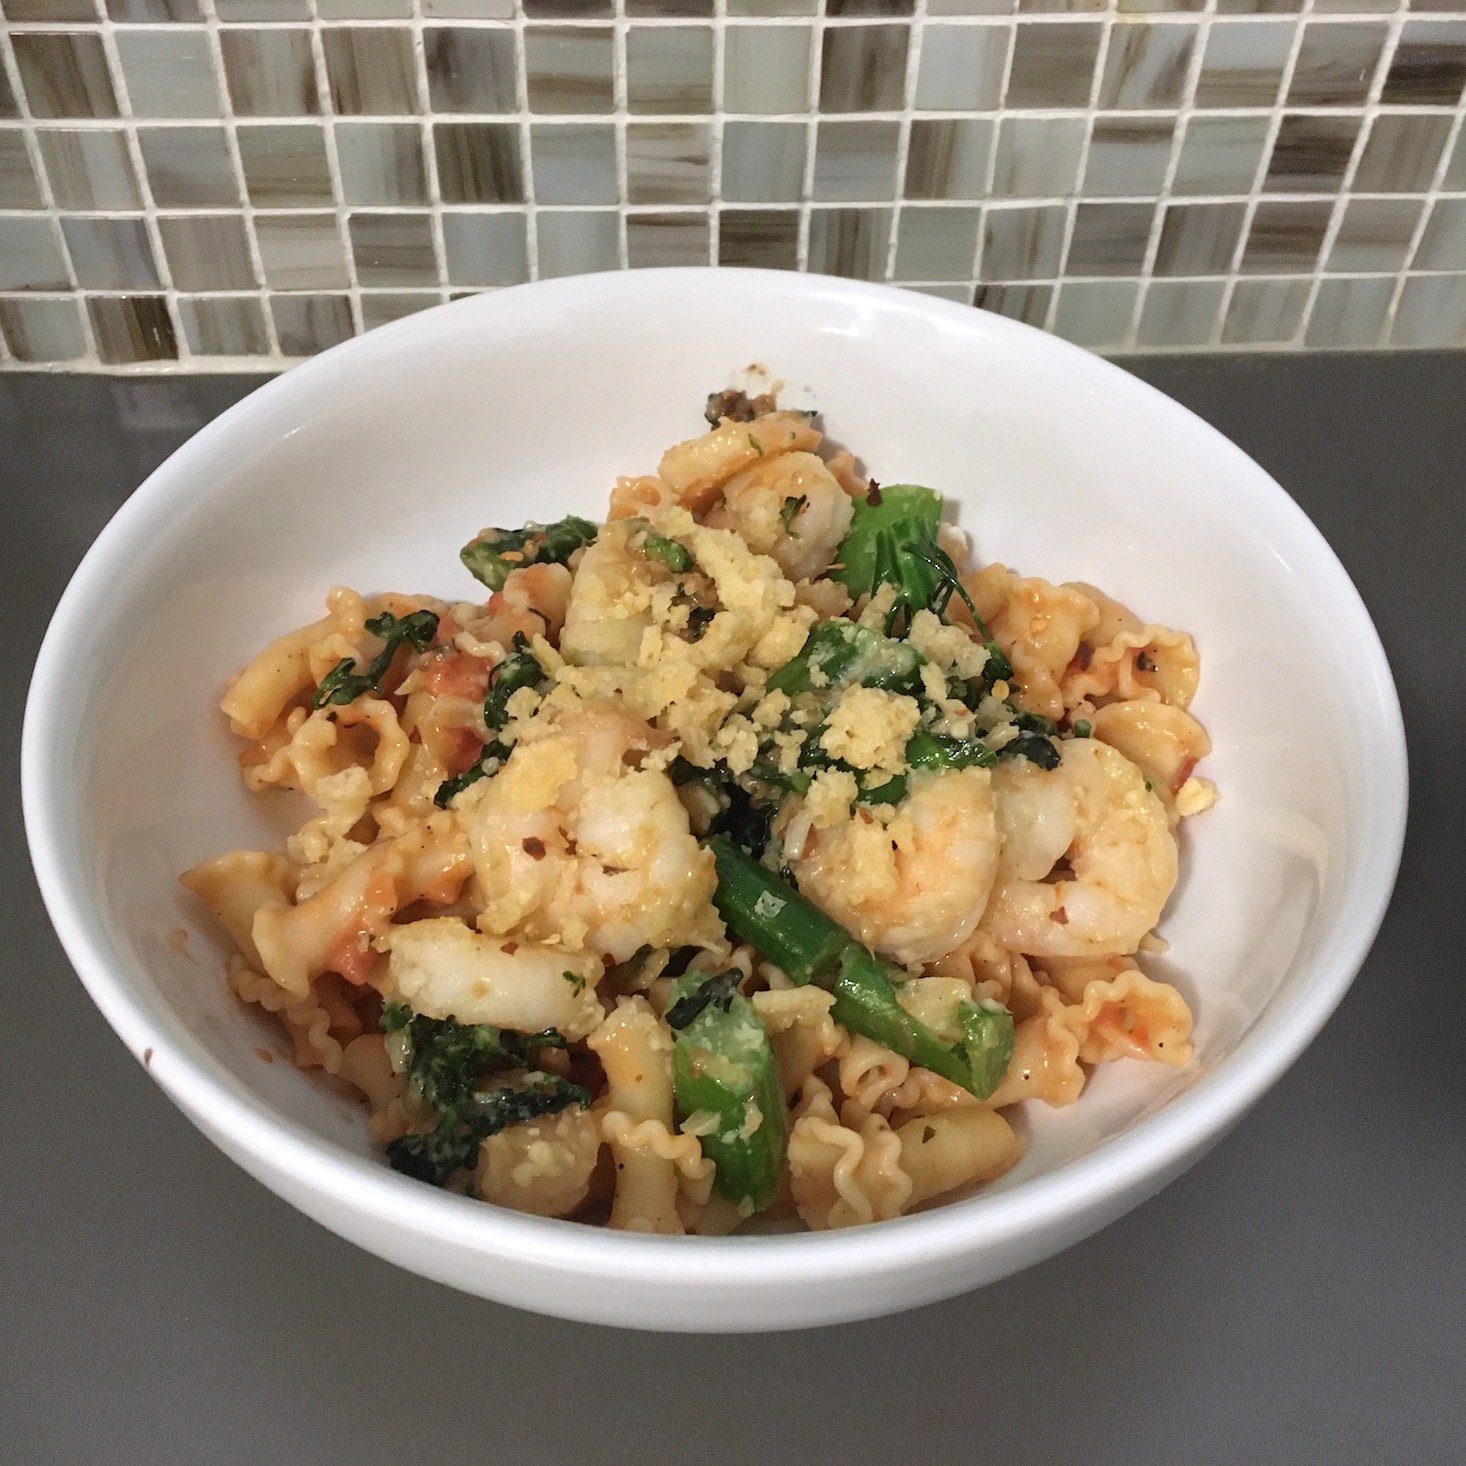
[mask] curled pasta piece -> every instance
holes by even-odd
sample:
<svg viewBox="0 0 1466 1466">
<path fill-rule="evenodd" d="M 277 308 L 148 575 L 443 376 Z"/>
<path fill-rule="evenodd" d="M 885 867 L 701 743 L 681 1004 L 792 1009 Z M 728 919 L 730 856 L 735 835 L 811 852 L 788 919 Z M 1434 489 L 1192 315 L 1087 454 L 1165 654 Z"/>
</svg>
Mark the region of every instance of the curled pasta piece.
<svg viewBox="0 0 1466 1466">
<path fill-rule="evenodd" d="M 966 577 L 964 582 L 979 612 L 1013 665 L 1017 701 L 1024 710 L 1055 719 L 1062 717 L 1066 703 L 1059 682 L 1079 651 L 1083 639 L 1099 621 L 1099 612 L 1087 596 L 1072 586 L 1054 585 L 1041 579 L 1016 576 L 1000 564 L 992 564 Z"/>
<path fill-rule="evenodd" d="M 311 668 L 311 649 L 334 630 L 335 622 L 331 616 L 279 636 L 255 656 L 231 681 L 220 704 L 234 734 L 255 740 L 263 738 L 276 723 L 292 701 L 315 687 L 317 680 Z"/>
<path fill-rule="evenodd" d="M 219 920 L 248 962 L 258 969 L 262 960 L 251 933 L 256 915 L 267 908 L 287 909 L 295 895 L 296 883 L 293 865 L 283 857 L 272 853 L 236 850 L 199 863 L 178 877 L 182 885 L 200 899 Z"/>
<path fill-rule="evenodd" d="M 1126 1057 L 1149 1060 L 1179 1068 L 1190 1062 L 1193 1019 L 1188 1004 L 1174 987 L 1147 977 L 1135 964 L 1122 959 L 1100 961 L 1055 959 L 1048 964 L 1051 980 L 1070 999 L 1064 1018 L 1077 1039 L 1080 1059 L 1091 1064 Z"/>
<path fill-rule="evenodd" d="M 804 1084 L 789 1142 L 788 1161 L 791 1189 L 799 1216 L 811 1229 L 821 1230 L 885 1220 L 900 1215 L 912 1195 L 912 1181 L 901 1166 L 902 1142 L 881 1115 L 865 1116 L 855 1128 L 836 1116 L 829 1088 L 812 1075 Z"/>
<path fill-rule="evenodd" d="M 1035 1098 L 1057 1108 L 1077 1101 L 1087 1078 L 1079 1059 L 1079 1041 L 1069 1020 L 1062 994 L 1050 988 L 1043 988 L 1038 1011 L 1016 1024 L 1013 1054 L 1005 1078 L 987 1102 L 995 1108 Z"/>
<path fill-rule="evenodd" d="M 756 992 L 751 999 L 754 1009 L 768 1033 L 779 1071 L 782 1088 L 786 1096 L 797 1093 L 816 1068 L 839 1053 L 845 1041 L 844 1030 L 834 1023 L 830 1013 L 834 1000 L 832 994 L 811 986 Z"/>
<path fill-rule="evenodd" d="M 611 1147 L 616 1168 L 615 1191 L 609 1225 L 616 1229 L 680 1235 L 685 1230 L 679 1209 L 679 1164 L 691 1164 L 691 1152 L 702 1153 L 694 1138 L 673 1133 L 672 1040 L 644 998 L 623 999 L 586 1042 L 600 1059 L 607 1079 L 601 1132 Z"/>
<path fill-rule="evenodd" d="M 317 793 L 320 783 L 352 767 L 365 767 L 373 796 L 391 790 L 411 748 L 393 705 L 383 698 L 361 697 L 347 705 L 316 710 L 293 725 L 289 742 L 278 748 L 266 762 L 245 768 L 245 785 L 254 790 L 275 786 L 297 789 L 325 808 L 328 802 Z"/>
<path fill-rule="evenodd" d="M 595 1116 L 577 1106 L 507 1128 L 482 1142 L 476 1173 L 476 1189 L 483 1200 L 519 1211 L 549 1217 L 565 1217 L 579 1208 L 587 1199 L 601 1144 L 601 1131 Z"/>
<path fill-rule="evenodd" d="M 1141 770 L 1169 810 L 1175 813 L 1176 797 L 1199 762 L 1211 750 L 1211 740 L 1199 722 L 1182 707 L 1149 699 L 1113 702 L 1097 709 L 1091 716 L 1093 736 L 1118 750 Z"/>
<path fill-rule="evenodd" d="M 951 1109 L 945 1113 L 908 1120 L 895 1131 L 900 1143 L 901 1165 L 912 1186 L 907 1209 L 966 1186 L 996 1179 L 1012 1167 L 1021 1155 L 1022 1145 L 1017 1134 L 1002 1116 L 989 1109 L 972 1106 Z"/>
<path fill-rule="evenodd" d="M 1092 630 L 1085 636 L 1062 680 L 1063 705 L 1071 708 L 1083 702 L 1098 704 L 1149 697 L 1183 709 L 1189 706 L 1199 682 L 1199 658 L 1192 637 L 1163 626 L 1142 624 L 1137 616 L 1093 586 L 1077 582 L 1065 588 L 1086 596 L 1099 614 Z"/>
<path fill-rule="evenodd" d="M 867 1114 L 879 1112 L 889 1113 L 889 1095 L 903 1084 L 912 1068 L 907 1060 L 862 1035 L 851 1034 L 839 1057 L 837 1073 L 840 1091 L 856 1109 Z"/>
<path fill-rule="evenodd" d="M 374 1139 L 383 1145 L 400 1137 L 426 1120 L 425 1106 L 410 1097 L 407 1079 L 393 1069 L 381 1033 L 362 1033 L 345 1045 L 341 1052 L 339 1076 L 360 1092 L 369 1109 L 369 1126 Z"/>
<path fill-rule="evenodd" d="M 292 1041 L 294 1062 L 302 1069 L 321 1068 L 333 1075 L 340 1073 L 345 1045 L 360 1035 L 363 1027 L 354 1011 L 326 986 L 313 987 L 300 997 L 287 992 L 268 976 L 254 971 L 237 958 L 230 966 L 230 983 L 238 997 L 278 1018 Z"/>
<path fill-rule="evenodd" d="M 266 972 L 289 992 L 303 996 L 312 978 L 328 969 L 356 981 L 365 981 L 377 959 L 371 944 L 385 932 L 396 912 L 422 898 L 444 905 L 453 900 L 472 869 L 466 841 L 451 815 L 445 812 L 393 839 L 379 843 L 353 859 L 335 880 L 294 907 L 266 906 L 255 915 L 251 933 Z"/>
</svg>

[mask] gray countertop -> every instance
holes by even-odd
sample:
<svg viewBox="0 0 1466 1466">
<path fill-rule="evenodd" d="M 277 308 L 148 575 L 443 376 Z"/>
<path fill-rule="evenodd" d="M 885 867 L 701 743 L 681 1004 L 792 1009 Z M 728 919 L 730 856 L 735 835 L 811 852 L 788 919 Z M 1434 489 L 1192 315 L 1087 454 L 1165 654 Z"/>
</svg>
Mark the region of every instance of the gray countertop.
<svg viewBox="0 0 1466 1466">
<path fill-rule="evenodd" d="M 1059 1258 L 977 1293 L 886 1320 L 763 1338 L 636 1335 L 546 1320 L 456 1294 L 358 1252 L 274 1198 L 198 1135 L 115 1039 L 70 971 L 43 912 L 25 852 L 15 776 L 3 790 L 7 1042 L 0 1098 L 7 1164 L 0 1202 L 0 1459 L 17 1462 L 643 1462 L 671 1456 L 694 1461 L 1188 1463 L 1192 1462 L 1459 1462 L 1466 1428 L 1461 1359 L 1466 1351 L 1466 1157 L 1461 1049 L 1462 899 L 1449 854 L 1462 822 L 1463 582 L 1466 355 L 1143 361 L 1133 369 L 1216 424 L 1276 475 L 1320 526 L 1361 588 L 1395 668 L 1411 744 L 1410 827 L 1396 895 L 1373 953 L 1338 1013 L 1301 1061 L 1221 1145 L 1158 1198 Z M 15 771 L 28 670 L 55 600 L 94 534 L 153 465 L 258 379 L 123 380 L 0 376 L 0 513 L 11 566 L 3 727 L 5 766 Z M 1266 669 L 1268 626 L 1258 625 L 1258 666 Z"/>
</svg>

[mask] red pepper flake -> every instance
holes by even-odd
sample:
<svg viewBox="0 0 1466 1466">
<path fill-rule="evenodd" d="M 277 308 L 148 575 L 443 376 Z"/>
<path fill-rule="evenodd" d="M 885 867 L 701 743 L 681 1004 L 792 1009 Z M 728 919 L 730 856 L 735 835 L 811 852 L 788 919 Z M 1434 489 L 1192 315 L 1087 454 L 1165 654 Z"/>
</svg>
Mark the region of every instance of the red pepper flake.
<svg viewBox="0 0 1466 1466">
<path fill-rule="evenodd" d="M 258 1047 L 255 1051 L 258 1057 L 265 1063 L 270 1064 L 274 1063 L 274 1055 L 269 1049 L 262 1047 Z"/>
<path fill-rule="evenodd" d="M 883 501 L 883 497 L 879 483 L 873 479 L 870 482 L 866 498 L 867 504 L 872 507 L 879 507 Z"/>
<path fill-rule="evenodd" d="M 517 951 L 519 947 L 518 943 L 514 941 L 505 942 L 501 947 L 501 952 L 507 956 L 513 956 Z"/>
<path fill-rule="evenodd" d="M 1198 762 L 1197 758 L 1191 757 L 1182 762 L 1174 778 L 1172 786 L 1172 791 L 1177 793 L 1191 776 Z"/>
<path fill-rule="evenodd" d="M 1136 666 L 1139 671 L 1149 673 L 1154 673 L 1157 669 L 1156 664 L 1153 660 L 1146 652 L 1142 651 L 1137 655 L 1136 662 Z"/>
<path fill-rule="evenodd" d="M 1055 908 L 1051 918 L 1056 924 L 1063 925 L 1067 925 L 1069 920 L 1067 913 L 1062 905 Z"/>
<path fill-rule="evenodd" d="M 148 1047 L 144 1049 L 142 1057 L 145 1066 L 150 1067 L 154 1052 L 153 1047 Z"/>
<path fill-rule="evenodd" d="M 522 842 L 522 850 L 536 861 L 543 859 L 546 854 L 546 848 L 542 840 L 536 837 L 526 837 Z"/>
</svg>

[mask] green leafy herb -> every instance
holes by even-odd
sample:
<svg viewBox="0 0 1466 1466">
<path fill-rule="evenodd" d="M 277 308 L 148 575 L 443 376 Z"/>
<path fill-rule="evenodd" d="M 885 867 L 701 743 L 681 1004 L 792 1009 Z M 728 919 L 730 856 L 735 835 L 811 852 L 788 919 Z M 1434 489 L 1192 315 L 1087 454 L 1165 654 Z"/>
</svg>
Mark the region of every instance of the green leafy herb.
<svg viewBox="0 0 1466 1466">
<path fill-rule="evenodd" d="M 570 986 L 573 993 L 578 995 L 585 989 L 586 981 L 583 975 L 566 969 L 561 975 Z"/>
<path fill-rule="evenodd" d="M 516 633 L 511 644 L 510 652 L 493 670 L 483 707 L 484 719 L 490 731 L 496 732 L 503 728 L 508 719 L 508 703 L 514 693 L 526 687 L 536 687 L 544 680 L 544 671 L 522 633 Z"/>
<path fill-rule="evenodd" d="M 1088 739 L 1092 737 L 1092 725 L 1090 721 L 1082 719 L 1074 721 L 1072 730 L 1075 737 Z"/>
<path fill-rule="evenodd" d="M 1006 744 L 997 754 L 1000 759 L 1023 757 L 1046 770 L 1058 768 L 1061 754 L 1050 736 L 1034 732 L 1023 732 Z"/>
<path fill-rule="evenodd" d="M 764 456 L 764 450 L 756 437 L 750 433 L 747 437 L 748 444 L 755 452 L 760 457 Z"/>
<path fill-rule="evenodd" d="M 405 1061 L 407 1078 L 426 1103 L 438 1113 L 434 1130 L 406 1135 L 388 1146 L 388 1159 L 397 1170 L 435 1185 L 444 1185 L 455 1171 L 473 1164 L 480 1141 L 506 1127 L 578 1104 L 589 1104 L 588 1093 L 558 1076 L 534 1072 L 522 1084 L 480 1089 L 480 1077 L 490 1065 L 525 1066 L 534 1052 L 546 1047 L 564 1048 L 564 1037 L 552 1029 L 529 1035 L 505 1032 L 487 1025 L 469 1025 L 412 1014 L 405 1004 L 393 1002 L 383 1008 L 384 1031 L 405 1033 Z"/>
<path fill-rule="evenodd" d="M 793 533 L 792 528 L 794 521 L 807 504 L 807 495 L 785 497 L 780 512 L 780 517 L 783 527 Z"/>
<path fill-rule="evenodd" d="M 667 1010 L 664 1016 L 669 1027 L 676 1031 L 683 1030 L 710 1005 L 723 1012 L 727 1013 L 744 975 L 738 968 L 730 968 L 706 978 L 703 982 L 677 999 Z"/>
<path fill-rule="evenodd" d="M 921 689 L 921 668 L 927 659 L 907 642 L 891 639 L 849 620 L 835 619 L 816 624 L 799 654 L 769 677 L 767 690 L 783 692 L 792 697 L 816 687 L 838 688 L 853 684 L 913 695 Z"/>
<path fill-rule="evenodd" d="M 380 683 L 389 668 L 399 646 L 405 643 L 420 652 L 427 649 L 437 632 L 438 616 L 430 610 L 421 610 L 400 618 L 388 612 L 365 621 L 365 630 L 383 640 L 383 648 L 363 671 L 358 671 L 358 663 L 352 658 L 343 658 L 324 677 L 311 700 L 311 707 L 318 709 L 330 705 L 346 705 L 367 693 L 381 693 Z"/>
<path fill-rule="evenodd" d="M 675 574 L 681 574 L 691 569 L 694 563 L 692 554 L 686 547 L 675 540 L 649 531 L 644 537 L 642 546 L 643 552 L 647 557 L 658 561 Z"/>
<path fill-rule="evenodd" d="M 599 529 L 593 522 L 571 514 L 560 521 L 546 525 L 531 521 L 518 529 L 487 528 L 461 549 L 459 558 L 472 575 L 491 590 L 500 591 L 512 570 L 539 563 L 567 564 L 574 552 L 593 541 Z"/>
</svg>

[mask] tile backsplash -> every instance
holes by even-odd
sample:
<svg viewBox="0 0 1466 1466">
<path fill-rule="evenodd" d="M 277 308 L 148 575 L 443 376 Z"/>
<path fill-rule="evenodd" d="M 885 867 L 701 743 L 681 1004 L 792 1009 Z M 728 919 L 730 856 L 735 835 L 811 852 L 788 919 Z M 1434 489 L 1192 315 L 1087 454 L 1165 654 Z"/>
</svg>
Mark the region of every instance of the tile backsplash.
<svg viewBox="0 0 1466 1466">
<path fill-rule="evenodd" d="M 1107 352 L 1257 348 L 1348 349 L 1466 345 L 1466 0 L 458 0 L 0 0 L 0 367 L 141 370 L 273 367 L 457 295 L 590 270 L 715 263 L 818 271 L 882 281 L 1009 315 Z"/>
</svg>

